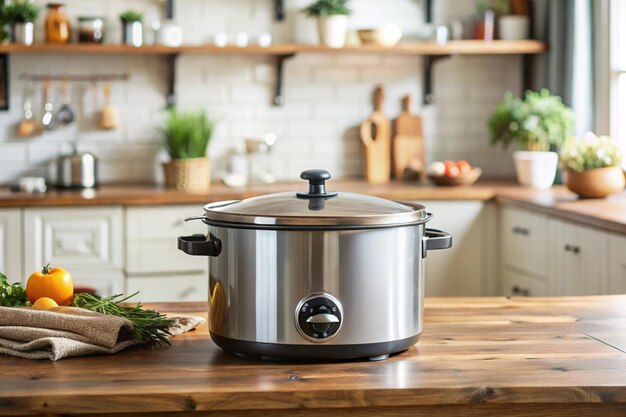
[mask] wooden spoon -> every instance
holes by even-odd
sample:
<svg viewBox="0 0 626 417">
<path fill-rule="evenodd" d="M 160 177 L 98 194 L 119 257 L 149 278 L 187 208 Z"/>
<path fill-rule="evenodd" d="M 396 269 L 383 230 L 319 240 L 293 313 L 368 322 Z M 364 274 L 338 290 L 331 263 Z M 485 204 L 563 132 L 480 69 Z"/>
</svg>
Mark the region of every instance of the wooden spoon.
<svg viewBox="0 0 626 417">
<path fill-rule="evenodd" d="M 118 109 L 110 104 L 111 87 L 111 83 L 105 83 L 103 87 L 104 105 L 101 112 L 100 125 L 101 129 L 113 129 L 118 127 L 119 123 L 119 113 Z"/>
</svg>

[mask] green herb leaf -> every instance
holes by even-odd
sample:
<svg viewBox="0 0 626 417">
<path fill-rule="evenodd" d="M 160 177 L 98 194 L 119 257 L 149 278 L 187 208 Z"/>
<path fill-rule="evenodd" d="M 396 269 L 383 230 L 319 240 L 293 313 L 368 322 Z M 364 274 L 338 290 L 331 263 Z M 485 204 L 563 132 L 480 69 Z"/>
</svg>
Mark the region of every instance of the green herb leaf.
<svg viewBox="0 0 626 417">
<path fill-rule="evenodd" d="M 8 279 L 4 274 L 0 273 L 0 306 L 7 307 L 19 307 L 28 306 L 29 304 L 24 287 L 19 283 L 9 284 Z"/>
<path fill-rule="evenodd" d="M 145 345 L 158 344 L 170 344 L 168 338 L 171 335 L 167 329 L 174 324 L 174 320 L 168 319 L 165 315 L 153 310 L 144 309 L 140 302 L 133 306 L 120 305 L 137 294 L 137 292 L 129 296 L 125 297 L 119 294 L 104 298 L 100 298 L 89 294 L 83 293 L 75 294 L 72 305 L 81 308 L 105 314 L 113 315 L 127 319 L 133 324 L 133 336 L 136 340 Z"/>
</svg>

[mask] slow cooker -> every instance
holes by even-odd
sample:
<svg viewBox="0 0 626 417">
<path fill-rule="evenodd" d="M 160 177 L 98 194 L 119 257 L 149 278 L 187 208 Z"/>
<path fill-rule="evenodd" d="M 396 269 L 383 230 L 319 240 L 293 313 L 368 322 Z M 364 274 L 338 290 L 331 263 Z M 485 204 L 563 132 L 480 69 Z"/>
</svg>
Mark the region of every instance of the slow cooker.
<svg viewBox="0 0 626 417">
<path fill-rule="evenodd" d="M 278 193 L 241 200 L 218 202 L 204 205 L 204 214 L 187 220 L 200 219 L 209 226 L 207 235 L 179 236 L 178 247 L 187 254 L 212 257 L 209 263 L 209 327 L 212 340 L 225 351 L 262 358 L 313 359 L 343 359 L 364 358 L 380 360 L 411 347 L 418 341 L 423 326 L 424 260 L 429 250 L 449 248 L 452 244 L 451 234 L 424 227 L 432 216 L 421 204 L 394 201 L 354 193 L 327 191 L 325 182 L 331 175 L 325 170 L 306 170 L 300 176 L 309 182 L 308 191 Z"/>
</svg>

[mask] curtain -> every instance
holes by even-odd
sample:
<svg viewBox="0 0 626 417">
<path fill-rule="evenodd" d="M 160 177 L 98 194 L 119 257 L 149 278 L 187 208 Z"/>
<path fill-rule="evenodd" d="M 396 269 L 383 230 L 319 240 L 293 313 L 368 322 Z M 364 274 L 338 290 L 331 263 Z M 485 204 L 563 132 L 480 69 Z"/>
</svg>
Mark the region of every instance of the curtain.
<svg viewBox="0 0 626 417">
<path fill-rule="evenodd" d="M 593 24 L 594 20 L 593 5 L 593 0 L 536 0 L 536 11 L 538 26 L 536 31 L 539 39 L 544 40 L 548 45 L 548 51 L 545 56 L 540 67 L 540 86 L 548 88 L 553 94 L 561 96 L 566 104 L 573 109 L 575 117 L 575 133 L 578 137 L 588 131 L 593 131 L 595 123 L 594 52 Z"/>
</svg>

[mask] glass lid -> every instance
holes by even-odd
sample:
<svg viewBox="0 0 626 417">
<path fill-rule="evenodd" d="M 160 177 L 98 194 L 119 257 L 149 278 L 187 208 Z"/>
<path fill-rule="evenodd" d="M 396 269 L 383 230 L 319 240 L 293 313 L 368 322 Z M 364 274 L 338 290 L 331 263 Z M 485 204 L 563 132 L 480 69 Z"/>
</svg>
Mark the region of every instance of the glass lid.
<svg viewBox="0 0 626 417">
<path fill-rule="evenodd" d="M 402 203 L 356 193 L 326 191 L 325 182 L 331 175 L 325 170 L 308 170 L 301 173 L 301 178 L 310 182 L 308 192 L 287 192 L 272 194 L 242 200 L 224 201 L 205 205 L 205 222 L 210 224 L 221 223 L 284 227 L 326 228 L 335 226 L 340 228 L 383 227 L 420 223 L 427 221 L 429 216 L 422 205 L 411 203 Z"/>
</svg>

